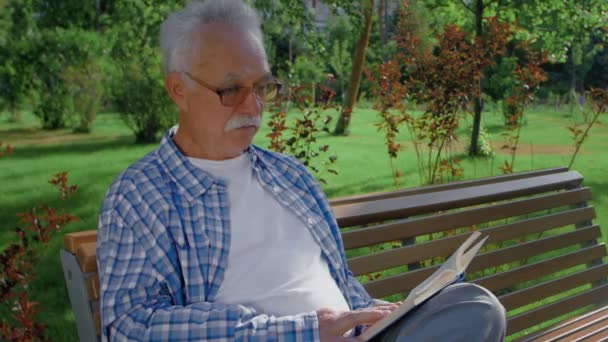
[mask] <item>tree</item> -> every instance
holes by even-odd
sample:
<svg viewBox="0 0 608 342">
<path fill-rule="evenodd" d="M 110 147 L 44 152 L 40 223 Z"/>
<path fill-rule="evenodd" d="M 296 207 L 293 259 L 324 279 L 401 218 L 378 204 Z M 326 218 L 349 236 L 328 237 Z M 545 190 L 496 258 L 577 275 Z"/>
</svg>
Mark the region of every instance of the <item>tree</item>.
<svg viewBox="0 0 608 342">
<path fill-rule="evenodd" d="M 161 59 L 157 46 L 161 23 L 168 14 L 183 6 L 185 1 L 168 1 L 154 0 L 136 1 L 122 0 L 113 2 L 108 11 L 115 13 L 108 21 L 109 29 L 108 34 L 114 42 L 111 53 L 112 58 L 115 62 L 116 68 L 113 72 L 112 97 L 113 103 L 123 119 L 133 132 L 137 142 L 145 143 L 156 142 L 159 134 L 175 123 L 176 119 L 174 107 L 164 89 Z"/>
<path fill-rule="evenodd" d="M 365 57 L 365 53 L 369 40 L 371 31 L 374 0 L 361 0 L 364 1 L 362 10 L 364 18 L 364 23 L 357 42 L 353 58 L 353 62 L 348 89 L 346 95 L 342 111 L 335 127 L 334 134 L 339 135 L 344 135 L 349 125 L 352 112 L 355 104 L 359 89 Z"/>
<path fill-rule="evenodd" d="M 33 21 L 33 9 L 31 0 L 4 0 L 0 5 L 1 10 L 0 15 L 0 58 L 3 62 L 0 66 L 0 95 L 11 116 L 11 121 L 20 121 L 20 107 L 31 92 L 33 75 L 31 54 L 29 41 L 35 33 L 35 25 Z"/>
<path fill-rule="evenodd" d="M 352 61 L 350 57 L 351 45 L 354 45 L 354 41 L 351 38 L 351 34 L 353 27 L 348 17 L 344 16 L 340 16 L 335 22 L 328 26 L 328 46 L 329 48 L 327 60 L 333 74 L 337 79 L 340 85 L 339 92 L 340 99 L 343 104 L 345 98 L 345 80 L 352 67 Z"/>
<path fill-rule="evenodd" d="M 608 12 L 608 3 L 604 0 L 568 1 L 552 0 L 536 0 L 532 1 L 510 0 L 501 12 L 501 16 L 507 18 L 517 18 L 518 25 L 526 29 L 531 36 L 536 39 L 536 47 L 548 52 L 548 58 L 551 63 L 566 63 L 568 67 L 568 86 L 571 99 L 573 99 L 586 88 L 584 82 L 586 74 L 591 70 L 595 56 L 603 50 L 608 44 L 608 36 L 604 31 L 607 25 L 606 16 Z"/>
</svg>

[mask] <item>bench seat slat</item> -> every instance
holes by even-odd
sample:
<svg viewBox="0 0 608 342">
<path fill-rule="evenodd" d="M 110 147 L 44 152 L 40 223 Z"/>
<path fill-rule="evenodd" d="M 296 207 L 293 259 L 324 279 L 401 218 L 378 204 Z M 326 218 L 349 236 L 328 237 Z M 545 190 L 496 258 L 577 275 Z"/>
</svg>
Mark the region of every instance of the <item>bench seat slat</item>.
<svg viewBox="0 0 608 342">
<path fill-rule="evenodd" d="M 507 336 L 514 333 L 560 316 L 581 308 L 597 303 L 598 299 L 603 298 L 608 298 L 608 284 L 606 284 L 592 289 L 537 308 L 515 316 L 508 319 L 507 332 Z"/>
<path fill-rule="evenodd" d="M 526 340 L 545 341 L 547 342 L 559 340 L 577 331 L 582 327 L 588 326 L 599 319 L 608 319 L 608 305 L 599 309 L 595 310 L 583 315 L 568 319 L 554 326 L 548 328 L 517 339 L 517 342 Z"/>
<path fill-rule="evenodd" d="M 437 193 L 415 195 L 404 198 L 393 198 L 362 203 L 341 205 L 335 206 L 333 210 L 340 227 L 352 225 L 363 224 L 385 220 L 402 218 L 425 213 L 431 211 L 445 210 L 450 208 L 467 206 L 519 197 L 563 189 L 575 188 L 583 179 L 579 172 L 571 171 L 563 173 L 546 175 L 527 179 L 523 179 L 460 189 L 449 190 Z"/>
<path fill-rule="evenodd" d="M 475 282 L 493 291 L 506 287 L 512 286 L 518 283 L 535 278 L 535 275 L 542 276 L 567 268 L 587 263 L 591 261 L 603 257 L 606 253 L 605 245 L 596 245 L 569 253 L 537 263 L 520 267 L 509 271 L 511 275 L 498 274 L 476 280 Z M 433 273 L 440 266 L 435 266 L 418 270 L 365 283 L 364 286 L 371 295 L 378 298 L 383 298 L 387 296 L 399 293 L 407 293 Z"/>
<path fill-rule="evenodd" d="M 594 340 L 599 341 L 599 336 L 606 337 L 608 332 L 608 314 L 607 314 L 579 327 L 575 327 L 573 332 L 566 335 L 558 339 L 560 340 L 565 341 L 590 341 Z"/>
<path fill-rule="evenodd" d="M 507 203 L 502 203 L 450 213 L 439 214 L 426 217 L 401 220 L 393 222 L 346 232 L 342 234 L 345 249 L 355 248 L 404 239 L 426 234 L 475 225 L 505 218 L 509 218 L 532 213 L 538 211 L 584 202 L 592 198 L 589 188 L 581 188 Z"/>
<path fill-rule="evenodd" d="M 409 196 L 419 194 L 442 191 L 494 183 L 520 179 L 558 173 L 566 172 L 569 170 L 564 167 L 551 168 L 503 175 L 485 177 L 468 180 L 459 181 L 442 184 L 430 185 L 401 190 L 388 191 L 384 191 L 333 198 L 330 202 L 332 206 L 357 203 L 360 202 L 398 197 Z"/>
<path fill-rule="evenodd" d="M 608 273 L 608 263 L 590 268 L 568 275 L 531 287 L 514 292 L 508 294 L 500 297 L 500 300 L 508 311 L 535 302 L 538 298 L 549 297 L 586 284 L 592 284 L 599 280 L 606 280 Z"/>
<path fill-rule="evenodd" d="M 64 235 L 64 248 L 71 253 L 75 255 L 79 246 L 84 243 L 88 243 L 95 242 L 97 238 L 97 230 L 88 230 L 85 231 L 70 233 Z"/>
<path fill-rule="evenodd" d="M 585 331 L 581 332 L 580 337 L 578 334 L 572 337 L 577 337 L 571 341 L 573 342 L 583 342 L 583 341 L 587 342 L 596 341 L 600 342 L 605 341 L 608 337 L 608 326 L 605 321 L 600 324 L 596 325 L 585 330 Z M 568 342 L 568 340 L 564 341 Z"/>
</svg>

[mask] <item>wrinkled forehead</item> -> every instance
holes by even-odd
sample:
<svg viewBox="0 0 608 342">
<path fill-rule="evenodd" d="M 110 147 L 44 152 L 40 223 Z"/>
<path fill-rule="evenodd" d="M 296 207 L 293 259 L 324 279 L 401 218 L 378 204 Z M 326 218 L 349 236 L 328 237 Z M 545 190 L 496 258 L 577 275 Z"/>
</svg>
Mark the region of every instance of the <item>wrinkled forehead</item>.
<svg viewBox="0 0 608 342">
<path fill-rule="evenodd" d="M 193 66 L 193 71 L 209 75 L 216 81 L 234 82 L 262 77 L 269 72 L 269 68 L 263 44 L 257 36 L 253 33 L 225 23 L 211 23 L 201 25 L 195 35 Z"/>
</svg>

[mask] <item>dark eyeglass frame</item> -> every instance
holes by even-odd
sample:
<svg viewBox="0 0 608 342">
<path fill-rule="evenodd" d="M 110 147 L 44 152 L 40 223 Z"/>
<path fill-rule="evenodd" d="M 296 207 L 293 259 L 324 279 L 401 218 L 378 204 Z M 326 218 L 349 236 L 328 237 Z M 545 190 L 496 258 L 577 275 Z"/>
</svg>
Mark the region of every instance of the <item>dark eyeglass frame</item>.
<svg viewBox="0 0 608 342">
<path fill-rule="evenodd" d="M 232 86 L 225 88 L 221 88 L 215 87 L 207 83 L 188 72 L 183 71 L 181 72 L 199 85 L 217 94 L 222 104 L 227 107 L 234 107 L 240 105 L 245 99 L 249 92 L 243 92 L 244 90 L 248 90 L 254 93 L 259 100 L 264 101 L 272 100 L 280 91 L 283 85 L 280 81 L 275 78 L 271 81 L 249 87 L 237 86 Z M 228 101 L 224 95 L 228 92 L 235 90 L 234 100 Z M 268 86 L 273 86 L 274 88 L 270 96 L 264 92 Z"/>
</svg>

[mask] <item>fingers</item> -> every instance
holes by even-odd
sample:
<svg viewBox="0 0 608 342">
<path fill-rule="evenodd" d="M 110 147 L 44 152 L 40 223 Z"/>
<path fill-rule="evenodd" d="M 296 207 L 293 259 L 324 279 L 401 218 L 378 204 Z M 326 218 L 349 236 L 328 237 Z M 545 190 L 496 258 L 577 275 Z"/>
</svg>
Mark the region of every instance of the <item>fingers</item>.
<svg viewBox="0 0 608 342">
<path fill-rule="evenodd" d="M 400 304 L 396 303 L 380 303 L 382 304 L 377 304 L 371 307 L 375 309 L 388 310 L 392 311 L 399 307 Z"/>
<path fill-rule="evenodd" d="M 352 329 L 358 325 L 369 325 L 373 324 L 379 320 L 390 314 L 392 310 L 372 307 L 370 308 L 354 311 L 345 312 L 341 316 L 336 322 L 335 328 L 342 334 Z"/>
</svg>

